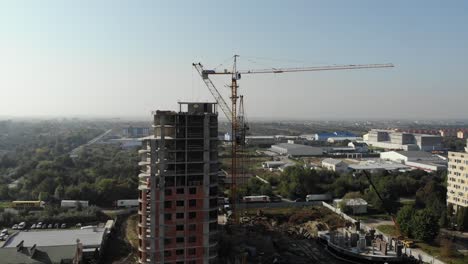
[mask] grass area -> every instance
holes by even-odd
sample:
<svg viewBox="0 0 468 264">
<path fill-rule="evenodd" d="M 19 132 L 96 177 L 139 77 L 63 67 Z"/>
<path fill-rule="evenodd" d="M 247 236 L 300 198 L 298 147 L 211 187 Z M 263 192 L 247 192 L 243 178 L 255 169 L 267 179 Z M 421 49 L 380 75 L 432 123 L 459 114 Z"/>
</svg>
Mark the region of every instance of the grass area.
<svg viewBox="0 0 468 264">
<path fill-rule="evenodd" d="M 11 202 L 7 201 L 0 201 L 0 208 L 7 208 L 11 207 Z"/>
<path fill-rule="evenodd" d="M 465 256 L 446 244 L 451 242 L 444 241 L 438 245 L 431 245 L 423 242 L 415 241 L 415 246 L 420 249 L 429 254 L 443 261 L 448 264 L 461 264 L 468 263 L 468 256 Z M 394 225 L 380 225 L 376 227 L 379 231 L 390 236 L 397 236 L 398 233 Z"/>
<path fill-rule="evenodd" d="M 388 214 L 382 213 L 370 213 L 363 215 L 359 215 L 351 216 L 357 220 L 370 220 L 374 219 L 385 220 L 391 220 L 391 218 Z"/>
<path fill-rule="evenodd" d="M 125 237 L 127 241 L 128 241 L 135 250 L 138 250 L 138 238 L 137 229 L 138 219 L 138 215 L 131 215 L 127 220 L 125 224 Z"/>
<path fill-rule="evenodd" d="M 393 237 L 397 237 L 398 236 L 398 232 L 395 226 L 393 225 L 379 225 L 378 227 L 377 225 L 377 230 L 385 234 Z"/>
<path fill-rule="evenodd" d="M 443 247 L 435 245 L 430 245 L 425 243 L 419 242 L 417 242 L 416 245 L 417 247 L 422 249 L 422 250 L 431 255 L 434 256 L 448 264 L 464 264 L 468 263 L 468 256 L 464 256 L 464 255 L 454 250 L 448 254 L 443 251 L 447 251 Z"/>
<path fill-rule="evenodd" d="M 406 200 L 408 201 L 403 201 L 399 202 L 399 208 L 400 208 L 406 205 L 413 205 L 413 206 L 415 205 L 415 201 L 410 201 Z"/>
</svg>

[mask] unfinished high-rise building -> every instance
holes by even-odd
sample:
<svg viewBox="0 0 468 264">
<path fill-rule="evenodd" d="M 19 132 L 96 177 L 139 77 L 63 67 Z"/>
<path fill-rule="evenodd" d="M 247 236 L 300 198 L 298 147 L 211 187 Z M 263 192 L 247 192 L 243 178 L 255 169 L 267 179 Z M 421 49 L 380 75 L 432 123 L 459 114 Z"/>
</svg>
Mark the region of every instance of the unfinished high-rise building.
<svg viewBox="0 0 468 264">
<path fill-rule="evenodd" d="M 155 111 L 154 116 L 154 135 L 143 139 L 143 147 L 140 152 L 142 158 L 139 164 L 142 170 L 139 176 L 139 263 L 202 264 L 217 263 L 217 238 L 218 154 L 217 149 L 218 131 L 216 103 L 179 103 L 179 111 Z"/>
</svg>

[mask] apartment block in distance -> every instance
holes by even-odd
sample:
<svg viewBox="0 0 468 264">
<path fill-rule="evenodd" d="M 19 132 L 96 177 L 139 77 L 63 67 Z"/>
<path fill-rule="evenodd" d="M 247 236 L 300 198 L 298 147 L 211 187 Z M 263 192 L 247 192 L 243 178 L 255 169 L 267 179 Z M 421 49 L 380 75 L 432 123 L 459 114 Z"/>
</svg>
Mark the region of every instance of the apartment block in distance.
<svg viewBox="0 0 468 264">
<path fill-rule="evenodd" d="M 154 135 L 143 139 L 143 148 L 139 151 L 142 158 L 139 164 L 142 169 L 139 175 L 139 262 L 151 264 L 202 264 L 217 263 L 217 237 L 218 155 L 217 149 L 218 139 L 218 129 L 216 103 L 189 103 L 179 103 L 179 111 L 155 111 L 154 116 Z"/>
<path fill-rule="evenodd" d="M 468 207 L 468 139 L 467 142 L 467 146 L 465 149 L 466 152 L 448 152 L 448 164 L 447 187 L 447 203 L 453 206 L 456 212 L 460 207 Z"/>
</svg>

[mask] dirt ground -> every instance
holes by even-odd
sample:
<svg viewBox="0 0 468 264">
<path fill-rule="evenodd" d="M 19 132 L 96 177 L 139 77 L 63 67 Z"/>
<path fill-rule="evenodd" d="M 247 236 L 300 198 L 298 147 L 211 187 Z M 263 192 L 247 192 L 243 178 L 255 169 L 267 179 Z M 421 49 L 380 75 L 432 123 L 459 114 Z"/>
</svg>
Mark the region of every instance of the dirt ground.
<svg viewBox="0 0 468 264">
<path fill-rule="evenodd" d="M 343 263 L 335 258 L 325 250 L 323 246 L 317 242 L 315 238 L 318 230 L 333 229 L 347 225 L 345 221 L 329 211 L 325 208 L 313 207 L 312 208 L 279 210 L 274 209 L 245 216 L 241 220 L 240 225 L 228 225 L 221 231 L 219 255 L 221 258 L 219 263 L 270 263 L 299 264 L 322 263 L 339 264 Z"/>
<path fill-rule="evenodd" d="M 117 219 L 115 229 L 109 238 L 107 247 L 101 263 L 106 264 L 132 264 L 137 263 L 137 248 L 138 244 L 137 227 L 137 215 L 133 215 L 129 216 L 121 216 Z"/>
</svg>

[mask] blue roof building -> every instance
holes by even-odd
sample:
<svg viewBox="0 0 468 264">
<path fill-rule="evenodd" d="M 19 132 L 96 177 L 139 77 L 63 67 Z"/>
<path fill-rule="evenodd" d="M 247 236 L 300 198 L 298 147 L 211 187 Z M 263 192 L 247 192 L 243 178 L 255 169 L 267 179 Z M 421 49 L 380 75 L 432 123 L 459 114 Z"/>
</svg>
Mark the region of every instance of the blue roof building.
<svg viewBox="0 0 468 264">
<path fill-rule="evenodd" d="M 348 138 L 358 137 L 358 136 L 350 132 L 344 131 L 336 131 L 338 132 L 319 133 L 315 134 L 315 140 L 320 141 L 326 141 L 330 138 L 343 138 L 350 137 Z"/>
</svg>

